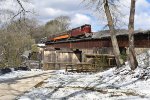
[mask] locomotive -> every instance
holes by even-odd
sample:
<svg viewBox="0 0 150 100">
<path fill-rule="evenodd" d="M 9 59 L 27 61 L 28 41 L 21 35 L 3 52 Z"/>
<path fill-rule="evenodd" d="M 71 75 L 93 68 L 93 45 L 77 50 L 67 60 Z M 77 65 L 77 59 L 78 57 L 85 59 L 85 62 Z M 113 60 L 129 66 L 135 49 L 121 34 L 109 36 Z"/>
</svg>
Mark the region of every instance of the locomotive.
<svg viewBox="0 0 150 100">
<path fill-rule="evenodd" d="M 54 42 L 63 40 L 68 39 L 74 39 L 83 37 L 87 37 L 92 35 L 91 29 L 91 25 L 87 24 L 81 26 L 80 27 L 74 28 L 68 31 L 60 33 L 61 34 L 57 34 L 53 35 L 48 38 L 48 41 Z"/>
</svg>

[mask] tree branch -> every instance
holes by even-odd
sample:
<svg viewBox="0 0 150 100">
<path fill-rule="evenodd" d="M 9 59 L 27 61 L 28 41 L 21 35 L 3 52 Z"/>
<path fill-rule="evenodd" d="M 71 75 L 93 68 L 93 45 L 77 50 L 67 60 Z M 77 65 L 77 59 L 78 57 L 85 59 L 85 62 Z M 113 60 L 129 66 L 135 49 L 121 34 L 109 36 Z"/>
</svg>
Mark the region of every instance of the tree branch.
<svg viewBox="0 0 150 100">
<path fill-rule="evenodd" d="M 23 12 L 24 10 L 25 12 L 25 9 L 20 1 L 21 0 L 17 0 L 17 1 L 20 6 Z"/>
<path fill-rule="evenodd" d="M 16 1 L 19 5 L 21 9 L 22 10 L 19 10 L 17 14 L 16 14 L 11 18 L 12 20 L 18 16 L 20 16 L 20 20 L 22 17 L 22 15 L 25 20 L 26 13 L 31 13 L 31 12 L 26 10 L 23 5 L 22 6 L 21 0 L 16 0 Z"/>
</svg>

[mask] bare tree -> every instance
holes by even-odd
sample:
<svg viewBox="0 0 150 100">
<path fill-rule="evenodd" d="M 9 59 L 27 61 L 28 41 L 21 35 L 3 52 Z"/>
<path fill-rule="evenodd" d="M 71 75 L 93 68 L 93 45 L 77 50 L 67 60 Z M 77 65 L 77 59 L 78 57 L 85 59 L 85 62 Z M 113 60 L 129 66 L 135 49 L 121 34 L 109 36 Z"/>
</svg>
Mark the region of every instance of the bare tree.
<svg viewBox="0 0 150 100">
<path fill-rule="evenodd" d="M 12 0 L 11 2 L 14 4 L 16 4 L 16 9 L 12 9 L 15 7 L 11 8 L 3 7 L 2 5 L 9 3 L 11 1 L 5 0 L 0 0 L 0 4 L 1 8 L 0 6 L 0 12 L 2 15 L 6 15 L 8 17 L 9 15 L 10 18 L 9 19 L 13 20 L 14 19 L 19 17 L 20 19 L 24 18 L 25 19 L 27 13 L 32 13 L 32 12 L 26 9 L 23 5 L 25 3 L 29 3 L 29 0 Z"/>
<path fill-rule="evenodd" d="M 136 0 L 131 0 L 130 14 L 129 21 L 128 29 L 129 33 L 129 60 L 132 71 L 133 70 L 138 66 L 138 62 L 137 62 L 134 48 L 134 22 L 135 10 L 135 6 Z"/>
<path fill-rule="evenodd" d="M 31 11 L 27 11 L 23 5 L 22 6 L 21 0 L 20 0 L 16 0 L 16 1 L 20 6 L 21 10 L 20 11 L 19 10 L 17 14 L 12 17 L 14 18 L 20 15 L 20 18 L 22 15 L 25 19 L 26 13 L 29 13 Z M 28 2 L 28 0 L 22 0 L 23 1 Z"/>
<path fill-rule="evenodd" d="M 91 5 L 92 5 L 92 7 L 94 6 L 96 10 L 98 10 L 99 13 L 101 13 L 101 11 L 104 11 L 105 14 L 107 19 L 107 23 L 111 34 L 111 38 L 113 49 L 113 54 L 114 52 L 116 62 L 118 67 L 120 67 L 122 63 L 122 58 L 121 60 L 120 52 L 116 36 L 115 27 L 114 25 L 115 23 L 113 16 L 113 12 L 110 12 L 113 10 L 111 10 L 113 6 L 115 9 L 115 1 L 119 1 L 117 0 L 83 0 L 83 2 L 89 2 L 86 4 Z"/>
<path fill-rule="evenodd" d="M 59 22 L 58 21 L 54 19 L 55 20 L 50 20 L 50 21 L 46 23 L 45 28 L 45 37 L 51 35 L 49 34 L 54 34 L 60 32 L 60 30 L 58 28 Z"/>
<path fill-rule="evenodd" d="M 58 30 L 64 31 L 68 29 L 69 29 L 70 23 L 71 20 L 69 16 L 60 16 L 54 19 L 57 20 L 59 23 L 59 27 L 60 29 Z"/>
<path fill-rule="evenodd" d="M 0 58 L 1 58 L 0 63 L 0 67 L 13 67 L 17 66 L 16 67 L 21 65 L 22 60 L 21 59 L 21 55 L 22 55 L 24 51 L 29 50 L 31 49 L 31 45 L 35 43 L 35 42 L 31 37 L 29 34 L 30 33 L 30 29 L 24 25 L 24 22 L 22 23 L 21 24 L 19 20 L 14 22 L 13 22 L 7 25 L 2 29 L 1 27 L 0 32 L 0 48 L 1 52 L 0 53 L 1 53 Z M 26 27 L 21 27 L 21 28 L 17 26 L 21 26 L 20 25 L 23 24 L 22 26 L 24 26 Z"/>
<path fill-rule="evenodd" d="M 20 65 L 22 61 L 21 57 L 22 53 L 26 50 L 30 50 L 31 49 L 31 45 L 35 43 L 34 39 L 32 39 L 31 34 L 34 27 L 33 28 L 33 24 L 31 20 L 26 19 L 26 13 L 30 12 L 28 11 L 27 11 L 25 7 L 23 5 L 24 2 L 28 2 L 28 0 L 12 0 L 12 3 L 18 5 L 15 10 L 12 8 L 7 8 L 0 6 L 0 15 L 2 15 L 2 18 L 0 20 L 2 21 L 5 19 L 7 19 L 5 23 L 3 22 L 0 28 L 0 51 L 1 49 L 0 56 L 0 67 L 15 67 L 20 66 Z M 0 5 L 4 4 L 5 2 L 6 4 L 11 0 L 0 0 Z M 6 16 L 3 17 L 3 15 L 4 15 Z M 13 19 L 14 20 L 9 20 L 11 19 Z M 8 18 L 9 16 L 9 19 Z"/>
<path fill-rule="evenodd" d="M 68 30 L 70 25 L 70 18 L 67 16 L 59 16 L 60 17 L 57 17 L 53 20 L 49 20 L 51 21 L 47 22 L 45 26 L 46 36 L 49 36 L 49 34 L 54 34 Z"/>
</svg>

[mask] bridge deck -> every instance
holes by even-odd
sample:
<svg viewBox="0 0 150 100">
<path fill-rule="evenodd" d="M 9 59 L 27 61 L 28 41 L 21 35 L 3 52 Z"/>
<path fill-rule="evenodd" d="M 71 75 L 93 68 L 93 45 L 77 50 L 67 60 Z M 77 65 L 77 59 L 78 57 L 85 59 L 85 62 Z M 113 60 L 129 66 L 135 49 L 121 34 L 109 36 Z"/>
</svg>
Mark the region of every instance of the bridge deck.
<svg viewBox="0 0 150 100">
<path fill-rule="evenodd" d="M 56 48 L 69 48 L 82 49 L 97 48 L 108 47 L 112 47 L 112 45 L 110 37 L 104 37 L 106 38 L 96 39 L 81 39 L 79 40 L 65 41 L 50 43 L 48 41 L 46 45 L 49 46 Z M 136 34 L 135 37 L 135 43 L 134 41 L 135 47 L 144 48 L 149 48 L 150 46 L 150 42 L 149 38 L 150 38 L 148 34 Z M 120 35 L 122 36 L 117 36 L 118 43 L 119 47 L 128 47 L 129 45 L 128 35 Z"/>
</svg>

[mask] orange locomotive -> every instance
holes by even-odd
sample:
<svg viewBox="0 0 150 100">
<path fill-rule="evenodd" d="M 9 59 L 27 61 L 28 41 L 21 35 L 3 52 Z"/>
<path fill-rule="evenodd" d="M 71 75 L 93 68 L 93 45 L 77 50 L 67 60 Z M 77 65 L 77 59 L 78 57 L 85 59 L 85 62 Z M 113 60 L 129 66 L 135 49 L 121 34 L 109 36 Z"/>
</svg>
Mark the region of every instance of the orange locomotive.
<svg viewBox="0 0 150 100">
<path fill-rule="evenodd" d="M 78 38 L 82 36 L 84 36 L 88 33 L 89 34 L 91 34 L 91 25 L 87 24 L 86 24 L 84 25 L 83 25 L 79 27 L 73 29 L 66 32 L 64 32 L 60 34 L 54 35 L 49 38 L 51 42 L 52 41 L 57 41 L 71 38 Z"/>
</svg>

